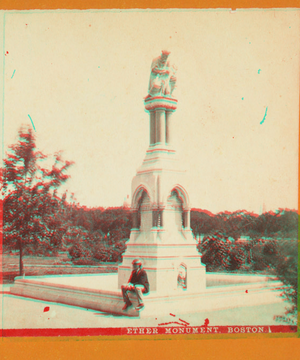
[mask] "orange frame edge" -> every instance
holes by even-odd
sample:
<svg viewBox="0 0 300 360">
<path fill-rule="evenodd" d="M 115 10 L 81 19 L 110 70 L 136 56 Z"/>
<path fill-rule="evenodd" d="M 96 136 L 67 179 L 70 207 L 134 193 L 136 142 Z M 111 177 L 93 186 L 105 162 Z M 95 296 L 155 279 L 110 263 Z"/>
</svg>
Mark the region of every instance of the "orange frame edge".
<svg viewBox="0 0 300 360">
<path fill-rule="evenodd" d="M 0 338 L 0 357 L 5 360 L 10 359 L 85 359 L 108 358 L 112 360 L 129 358 L 134 359 L 158 359 L 162 358 L 169 359 L 195 359 L 199 357 L 206 359 L 254 359 L 258 356 L 263 359 L 300 359 L 298 352 L 300 348 L 299 331 L 295 334 L 291 334 L 257 335 L 250 336 L 240 335 L 233 337 L 229 335 L 205 335 L 200 338 L 180 336 L 173 340 L 164 336 L 156 338 L 141 338 L 135 337 L 135 341 L 124 337 L 85 337 L 39 338 Z M 228 8 L 233 10 L 239 8 L 300 8 L 298 0 L 216 0 L 205 1 L 201 0 L 152 0 L 151 3 L 140 0 L 87 0 L 83 1 L 77 0 L 26 0 L 2 0 L 0 10 L 61 9 L 143 9 L 150 8 L 155 9 L 178 8 Z M 298 190 L 300 186 L 300 176 L 298 176 Z M 300 197 L 298 192 L 298 210 L 300 203 Z M 300 167 L 300 153 L 299 155 L 298 174 Z"/>
</svg>

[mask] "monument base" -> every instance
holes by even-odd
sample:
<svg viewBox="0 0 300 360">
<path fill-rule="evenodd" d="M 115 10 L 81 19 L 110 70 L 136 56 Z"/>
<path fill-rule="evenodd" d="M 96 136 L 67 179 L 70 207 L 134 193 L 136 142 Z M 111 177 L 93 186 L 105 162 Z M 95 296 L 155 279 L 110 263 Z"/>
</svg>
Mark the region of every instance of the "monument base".
<svg viewBox="0 0 300 360">
<path fill-rule="evenodd" d="M 134 296 L 130 296 L 133 306 L 126 311 L 121 310 L 124 305 L 121 293 L 118 289 L 118 274 L 102 275 L 91 275 L 77 276 L 79 275 L 16 278 L 14 285 L 11 289 L 10 294 L 21 296 L 86 308 L 118 315 L 143 318 L 161 315 L 192 313 L 204 311 L 219 310 L 230 308 L 260 305 L 281 302 L 282 298 L 280 296 L 282 283 L 274 278 L 267 276 L 207 273 L 207 286 L 206 291 L 199 293 L 194 293 L 179 289 L 168 295 L 153 291 L 144 297 L 145 308 L 141 311 L 135 311 L 137 301 Z"/>
<path fill-rule="evenodd" d="M 143 267 L 146 271 L 150 285 L 150 291 L 156 291 L 166 295 L 171 294 L 178 289 L 179 277 L 183 279 L 182 283 L 187 292 L 200 293 L 205 291 L 206 287 L 206 266 L 201 263 L 201 256 L 196 247 L 196 243 L 189 228 L 181 231 L 172 228 L 153 228 L 148 232 L 135 229 L 131 230 L 130 240 L 126 244 L 126 250 L 122 257 L 124 261 L 119 265 L 118 272 L 118 288 L 120 289 L 123 284 L 127 283 L 132 271 L 132 261 L 137 258 L 142 261 Z"/>
</svg>

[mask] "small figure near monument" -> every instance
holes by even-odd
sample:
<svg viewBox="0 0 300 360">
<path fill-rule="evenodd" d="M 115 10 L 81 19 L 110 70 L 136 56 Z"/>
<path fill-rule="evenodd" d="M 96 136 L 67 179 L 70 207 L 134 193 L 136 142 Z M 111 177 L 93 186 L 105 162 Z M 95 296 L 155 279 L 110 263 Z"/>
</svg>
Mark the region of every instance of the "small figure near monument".
<svg viewBox="0 0 300 360">
<path fill-rule="evenodd" d="M 148 97 L 157 96 L 167 96 L 172 97 L 172 94 L 176 86 L 176 79 L 175 74 L 178 68 L 173 64 L 172 66 L 168 60 L 170 52 L 163 50 L 161 55 L 153 60 L 151 66 L 150 80 L 149 82 Z"/>
<path fill-rule="evenodd" d="M 147 275 L 146 271 L 142 267 L 142 262 L 136 258 L 132 263 L 133 270 L 130 276 L 129 280 L 127 284 L 121 286 L 122 293 L 125 304 L 123 308 L 124 312 L 132 304 L 127 293 L 131 292 L 136 294 L 138 301 L 138 305 L 135 310 L 140 310 L 144 307 L 143 298 L 142 294 L 145 294 L 149 292 L 149 284 Z"/>
</svg>

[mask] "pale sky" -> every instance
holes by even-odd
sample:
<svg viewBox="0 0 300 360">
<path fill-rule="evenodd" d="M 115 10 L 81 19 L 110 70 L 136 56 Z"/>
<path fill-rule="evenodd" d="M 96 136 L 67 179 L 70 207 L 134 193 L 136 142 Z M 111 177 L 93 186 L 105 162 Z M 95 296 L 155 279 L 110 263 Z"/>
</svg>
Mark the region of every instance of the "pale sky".
<svg viewBox="0 0 300 360">
<path fill-rule="evenodd" d="M 239 210 L 243 209 L 259 213 L 264 203 L 266 211 L 281 208 L 298 209 L 298 159 L 300 12 L 295 10 L 179 11 L 121 11 L 62 12 L 5 12 L 4 72 L 5 76 L 2 117 L 4 122 L 4 148 L 15 142 L 18 129 L 23 124 L 31 124 L 29 114 L 35 126 L 38 148 L 48 154 L 63 149 L 65 158 L 76 163 L 69 172 L 72 177 L 67 184 L 68 192 L 74 192 L 78 203 L 89 206 L 121 206 L 127 194 L 131 195 L 131 181 L 142 162 L 149 144 L 149 116 L 144 110 L 143 99 L 147 94 L 151 61 L 165 49 L 171 50 L 171 59 L 177 66 L 177 88 L 178 108 L 174 116 L 173 129 L 178 154 L 187 171 L 189 194 L 192 206 L 215 212 Z M 0 25 L 3 30 L 3 11 Z"/>
</svg>

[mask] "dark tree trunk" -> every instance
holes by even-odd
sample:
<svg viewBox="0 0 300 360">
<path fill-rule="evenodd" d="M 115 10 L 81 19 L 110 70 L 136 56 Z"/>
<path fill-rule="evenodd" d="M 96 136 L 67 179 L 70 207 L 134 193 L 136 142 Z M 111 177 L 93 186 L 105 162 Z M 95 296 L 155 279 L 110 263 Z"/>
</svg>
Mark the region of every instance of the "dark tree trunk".
<svg viewBox="0 0 300 360">
<path fill-rule="evenodd" d="M 23 255 L 22 242 L 23 241 L 19 240 L 19 269 L 20 271 L 19 276 L 22 276 L 23 274 Z"/>
</svg>

